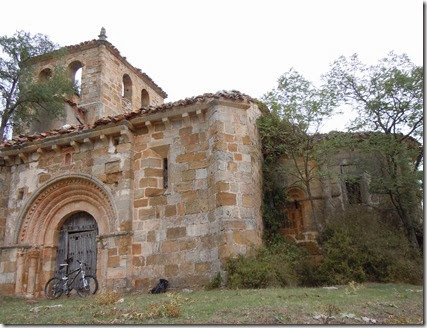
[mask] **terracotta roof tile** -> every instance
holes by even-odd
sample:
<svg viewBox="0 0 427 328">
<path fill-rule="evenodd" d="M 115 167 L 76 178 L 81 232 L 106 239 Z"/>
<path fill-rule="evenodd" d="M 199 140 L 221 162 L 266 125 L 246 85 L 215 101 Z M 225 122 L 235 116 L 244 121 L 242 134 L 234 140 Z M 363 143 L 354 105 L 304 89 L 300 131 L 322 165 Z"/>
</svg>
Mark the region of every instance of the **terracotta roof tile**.
<svg viewBox="0 0 427 328">
<path fill-rule="evenodd" d="M 255 99 L 236 90 L 230 91 L 220 91 L 216 93 L 206 93 L 202 95 L 181 100 L 156 106 L 148 106 L 140 108 L 138 111 L 120 114 L 115 116 L 104 117 L 95 121 L 93 125 L 71 125 L 67 124 L 60 128 L 32 135 L 20 135 L 10 140 L 8 140 L 0 144 L 0 148 L 6 148 L 14 146 L 18 146 L 28 142 L 41 139 L 60 134 L 68 134 L 74 132 L 81 131 L 112 123 L 116 123 L 125 120 L 129 120 L 142 115 L 153 114 L 159 112 L 164 112 L 164 111 L 179 107 L 188 106 L 199 102 L 203 102 L 209 99 L 224 99 L 243 102 L 254 102 Z"/>
</svg>

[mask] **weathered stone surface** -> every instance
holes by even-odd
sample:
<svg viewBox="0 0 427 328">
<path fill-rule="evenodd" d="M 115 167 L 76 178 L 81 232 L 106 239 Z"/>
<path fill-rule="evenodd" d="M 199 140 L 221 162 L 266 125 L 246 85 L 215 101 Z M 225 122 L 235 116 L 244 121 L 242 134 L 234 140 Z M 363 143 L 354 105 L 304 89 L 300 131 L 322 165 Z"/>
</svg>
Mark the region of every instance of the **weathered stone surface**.
<svg viewBox="0 0 427 328">
<path fill-rule="evenodd" d="M 167 205 L 165 208 L 165 217 L 169 217 L 174 216 L 177 214 L 176 205 Z"/>
<path fill-rule="evenodd" d="M 246 194 L 242 195 L 242 203 L 243 207 L 245 207 L 249 208 L 254 206 L 255 199 L 254 195 L 249 195 Z"/>
<path fill-rule="evenodd" d="M 2 252 L 0 262 L 0 291 L 14 293 L 17 273 L 22 281 L 19 291 L 24 294 L 30 292 L 40 296 L 46 281 L 55 272 L 58 235 L 64 221 L 73 213 L 86 212 L 93 216 L 98 226 L 98 238 L 93 250 L 97 255 L 97 274 L 101 288 L 117 288 L 127 290 L 132 287 L 143 290 L 154 287 L 160 276 L 170 278 L 175 287 L 201 286 L 209 282 L 213 273 L 224 269 L 225 257 L 247 252 L 252 244 L 259 245 L 261 241 L 260 235 L 251 230 L 262 227 L 260 212 L 261 192 L 261 155 L 255 122 L 260 112 L 255 105 L 242 98 L 223 101 L 220 97 L 212 97 L 162 108 L 146 107 L 140 112 L 143 90 L 148 92 L 150 105 L 161 104 L 163 100 L 155 86 L 104 44 L 99 47 L 75 48 L 68 59 L 81 61 L 86 71 L 82 88 L 90 92 L 75 100 L 76 104 L 89 100 L 95 104 L 83 108 L 87 113 L 79 118 L 92 122 L 106 114 L 110 116 L 101 119 L 96 126 L 37 140 L 32 154 L 15 155 L 0 163 L 0 246 L 19 244 L 41 247 L 38 251 L 24 249 L 18 257 L 18 248 Z M 127 73 L 132 82 L 132 87 L 122 99 L 121 83 Z M 79 107 L 70 105 L 66 123 L 73 124 Z M 80 184 L 69 183 L 78 178 Z M 21 218 L 21 209 L 28 210 Z"/>
<path fill-rule="evenodd" d="M 206 262 L 204 263 L 196 263 L 195 266 L 195 272 L 198 273 L 205 273 L 210 272 L 211 267 L 210 263 Z"/>
<path fill-rule="evenodd" d="M 176 276 L 178 272 L 178 265 L 176 264 L 168 264 L 170 265 L 165 265 L 164 273 L 166 277 L 169 277 Z"/>
<path fill-rule="evenodd" d="M 217 195 L 217 205 L 219 206 L 236 205 L 236 194 L 225 192 L 219 192 Z"/>
<path fill-rule="evenodd" d="M 185 237 L 187 233 L 186 232 L 186 227 L 175 227 L 173 228 L 168 228 L 166 232 L 166 235 L 168 239 L 175 239 L 183 237 Z"/>
</svg>

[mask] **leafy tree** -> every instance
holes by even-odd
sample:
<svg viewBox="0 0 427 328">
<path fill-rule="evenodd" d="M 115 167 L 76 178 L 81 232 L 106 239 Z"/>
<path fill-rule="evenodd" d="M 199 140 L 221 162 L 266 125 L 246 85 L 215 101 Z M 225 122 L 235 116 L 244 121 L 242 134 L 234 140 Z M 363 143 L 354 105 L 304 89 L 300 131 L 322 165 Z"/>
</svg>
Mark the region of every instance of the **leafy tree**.
<svg viewBox="0 0 427 328">
<path fill-rule="evenodd" d="M 267 145 L 267 151 L 272 152 L 278 152 L 290 161 L 291 165 L 287 166 L 287 174 L 292 178 L 294 184 L 303 186 L 311 204 L 313 220 L 318 231 L 323 231 L 320 223 L 312 192 L 312 185 L 315 179 L 322 179 L 322 171 L 320 167 L 322 163 L 321 154 L 318 150 L 317 143 L 318 134 L 324 122 L 332 113 L 334 106 L 333 98 L 328 94 L 327 89 L 317 88 L 297 72 L 292 69 L 279 78 L 277 87 L 264 96 L 263 100 L 271 111 L 270 127 L 276 126 L 276 129 L 264 129 L 270 136 L 271 143 Z M 275 135 L 277 140 L 271 137 L 271 133 Z"/>
<path fill-rule="evenodd" d="M 349 58 L 341 57 L 333 63 L 330 71 L 324 76 L 330 91 L 338 102 L 349 104 L 358 111 L 358 117 L 352 124 L 352 130 L 365 131 L 371 132 L 359 146 L 359 149 L 370 155 L 365 163 L 365 169 L 370 175 L 372 180 L 370 187 L 372 192 L 388 195 L 398 214 L 412 244 L 417 245 L 414 227 L 420 219 L 419 210 L 422 196 L 419 180 L 420 175 L 419 167 L 423 160 L 423 148 L 420 142 L 423 136 L 423 67 L 415 66 L 406 55 L 398 55 L 392 52 L 387 57 L 381 60 L 375 65 L 369 66 L 362 63 L 356 54 Z"/>
<path fill-rule="evenodd" d="M 64 54 L 64 50 L 58 50 L 58 45 L 54 44 L 47 36 L 39 34 L 32 35 L 26 32 L 18 31 L 12 37 L 4 36 L 0 37 L 0 90 L 1 94 L 0 117 L 0 142 L 4 140 L 9 129 L 14 125 L 27 125 L 40 117 L 55 118 L 63 115 L 64 103 L 64 98 L 70 97 L 74 91 L 74 84 L 64 68 L 57 67 L 44 78 L 38 79 L 31 65 L 31 58 L 37 56 L 54 51 L 54 55 L 59 57 Z"/>
<path fill-rule="evenodd" d="M 263 207 L 264 237 L 265 241 L 270 242 L 280 237 L 279 230 L 283 225 L 283 221 L 287 219 L 286 210 L 286 199 L 284 181 L 284 177 L 285 171 L 281 159 L 285 152 L 287 139 L 290 134 L 290 126 L 286 122 L 281 120 L 277 115 L 271 114 L 263 103 L 259 101 L 258 106 L 264 109 L 264 113 L 257 122 L 260 133 L 263 157 L 264 158 L 262 167 L 263 173 Z"/>
</svg>

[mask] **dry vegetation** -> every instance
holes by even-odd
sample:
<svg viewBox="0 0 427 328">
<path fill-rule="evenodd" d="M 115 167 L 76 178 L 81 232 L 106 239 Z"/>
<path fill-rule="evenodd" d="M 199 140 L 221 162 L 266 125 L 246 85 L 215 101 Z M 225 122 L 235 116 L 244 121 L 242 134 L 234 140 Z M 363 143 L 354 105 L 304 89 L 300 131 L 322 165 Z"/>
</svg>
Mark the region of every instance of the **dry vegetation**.
<svg viewBox="0 0 427 328">
<path fill-rule="evenodd" d="M 353 282 L 347 285 L 323 288 L 280 288 L 235 290 L 219 289 L 208 291 L 196 291 L 186 294 L 175 292 L 158 295 L 144 294 L 119 295 L 111 292 L 84 299 L 73 296 L 52 301 L 40 300 L 29 302 L 28 300 L 9 297 L 3 297 L 0 301 L 0 322 L 4 324 L 211 324 L 364 324 L 372 323 L 381 324 L 423 324 L 423 286 L 388 284 L 358 284 Z M 30 311 L 37 306 L 38 311 Z"/>
</svg>

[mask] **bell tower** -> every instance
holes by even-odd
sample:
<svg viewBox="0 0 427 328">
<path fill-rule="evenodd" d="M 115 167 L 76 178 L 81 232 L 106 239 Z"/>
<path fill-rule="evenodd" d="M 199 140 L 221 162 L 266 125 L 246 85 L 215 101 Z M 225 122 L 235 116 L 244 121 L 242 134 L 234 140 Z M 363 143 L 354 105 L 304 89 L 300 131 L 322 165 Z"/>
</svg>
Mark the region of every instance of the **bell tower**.
<svg viewBox="0 0 427 328">
<path fill-rule="evenodd" d="M 44 123 L 42 118 L 39 123 L 31 127 L 31 133 L 41 132 L 61 127 L 67 124 L 86 124 L 90 125 L 100 118 L 138 110 L 140 107 L 155 106 L 162 104 L 167 95 L 148 75 L 131 65 L 107 39 L 106 29 L 102 27 L 97 39 L 86 41 L 76 45 L 66 46 L 66 54 L 59 59 L 52 54 L 48 54 L 33 58 L 33 65 L 38 77 L 59 64 L 65 66 L 69 72 L 70 79 L 81 80 L 79 89 L 72 98 L 66 101 L 64 118 Z"/>
</svg>

